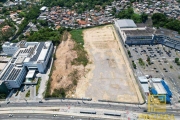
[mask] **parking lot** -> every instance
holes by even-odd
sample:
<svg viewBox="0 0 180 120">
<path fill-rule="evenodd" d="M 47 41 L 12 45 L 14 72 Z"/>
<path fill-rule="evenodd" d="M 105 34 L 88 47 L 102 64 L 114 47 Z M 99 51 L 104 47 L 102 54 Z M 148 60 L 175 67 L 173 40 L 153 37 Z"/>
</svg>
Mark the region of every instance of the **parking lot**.
<svg viewBox="0 0 180 120">
<path fill-rule="evenodd" d="M 136 64 L 135 75 L 137 76 L 152 75 L 152 77 L 164 78 L 164 80 L 168 83 L 170 87 L 172 92 L 174 93 L 174 97 L 172 98 L 176 101 L 180 98 L 178 98 L 180 91 L 180 66 L 178 66 L 175 62 L 175 58 L 180 58 L 180 52 L 175 50 L 161 45 L 156 45 L 152 46 L 146 45 L 136 46 L 132 45 L 134 46 L 127 46 L 127 50 L 129 50 L 131 55 L 130 60 L 135 62 L 134 63 Z M 142 59 L 144 64 L 142 65 L 140 65 L 139 61 L 140 57 Z M 148 57 L 150 58 L 150 62 L 149 63 L 147 59 Z"/>
</svg>

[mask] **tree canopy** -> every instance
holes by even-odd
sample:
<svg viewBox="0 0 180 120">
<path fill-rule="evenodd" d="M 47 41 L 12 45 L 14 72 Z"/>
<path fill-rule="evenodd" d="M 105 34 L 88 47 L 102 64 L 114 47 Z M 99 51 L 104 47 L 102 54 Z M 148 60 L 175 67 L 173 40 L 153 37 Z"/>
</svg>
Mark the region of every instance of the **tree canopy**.
<svg viewBox="0 0 180 120">
<path fill-rule="evenodd" d="M 133 19 L 135 23 L 141 23 L 146 21 L 148 17 L 148 15 L 144 13 L 140 14 L 142 15 L 136 14 L 134 13 L 133 8 L 128 8 L 128 9 L 120 11 L 116 16 L 117 18 L 124 19 Z"/>
<path fill-rule="evenodd" d="M 58 45 L 60 43 L 62 34 L 65 29 L 63 28 L 58 29 L 60 30 L 54 30 L 50 28 L 43 28 L 41 29 L 37 32 L 30 33 L 32 34 L 28 37 L 27 41 L 37 41 L 37 42 L 41 41 L 45 41 L 49 40 L 53 42 L 53 44 Z"/>
<path fill-rule="evenodd" d="M 167 18 L 168 17 L 163 14 L 159 13 L 155 13 L 154 15 L 153 13 L 152 19 L 153 25 L 156 27 L 162 27 L 177 31 L 180 33 L 180 21 L 178 20 Z"/>
<path fill-rule="evenodd" d="M 54 6 L 66 7 L 77 10 L 78 12 L 82 12 L 89 9 L 95 8 L 96 5 L 107 6 L 105 5 L 109 5 L 115 0 L 68 0 L 68 3 L 67 0 L 43 0 L 43 5 L 51 7 Z"/>
</svg>

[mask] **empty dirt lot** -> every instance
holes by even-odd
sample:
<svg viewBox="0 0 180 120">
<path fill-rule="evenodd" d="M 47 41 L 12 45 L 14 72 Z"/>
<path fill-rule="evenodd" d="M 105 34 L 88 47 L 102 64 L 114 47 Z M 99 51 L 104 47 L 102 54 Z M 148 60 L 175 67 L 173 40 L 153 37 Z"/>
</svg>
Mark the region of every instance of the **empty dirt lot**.
<svg viewBox="0 0 180 120">
<path fill-rule="evenodd" d="M 86 98 L 92 98 L 93 101 L 102 100 L 106 100 L 124 102 L 130 102 L 134 103 L 143 102 L 143 100 L 137 85 L 131 69 L 130 68 L 129 64 L 125 55 L 122 47 L 119 43 L 117 39 L 118 38 L 112 25 L 106 25 L 108 26 L 99 27 L 95 28 L 87 29 L 83 31 L 85 45 L 84 46 L 88 53 L 90 60 L 90 64 L 85 68 L 90 71 L 78 82 L 78 84 L 75 96 L 79 98 L 85 97 Z"/>
</svg>

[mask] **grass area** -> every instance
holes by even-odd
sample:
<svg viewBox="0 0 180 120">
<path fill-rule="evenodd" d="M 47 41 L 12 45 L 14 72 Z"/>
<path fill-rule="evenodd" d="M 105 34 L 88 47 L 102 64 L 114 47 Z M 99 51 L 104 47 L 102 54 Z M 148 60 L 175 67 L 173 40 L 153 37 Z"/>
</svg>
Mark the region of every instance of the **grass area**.
<svg viewBox="0 0 180 120">
<path fill-rule="evenodd" d="M 84 30 L 80 29 L 78 30 L 74 30 L 70 31 L 70 33 L 72 36 L 72 38 L 76 43 L 84 45 L 84 42 L 82 32 Z"/>
<path fill-rule="evenodd" d="M 26 92 L 26 97 L 29 97 L 30 95 L 30 90 L 28 90 L 27 94 Z"/>
<path fill-rule="evenodd" d="M 87 52 L 85 51 L 83 46 L 84 44 L 83 35 L 82 30 L 73 30 L 69 33 L 72 35 L 72 38 L 76 43 L 73 50 L 75 50 L 77 52 L 77 56 L 79 56 L 72 61 L 72 65 L 80 65 L 81 64 L 85 66 L 87 65 L 89 61 L 87 56 Z"/>
<path fill-rule="evenodd" d="M 38 78 L 38 79 L 36 87 L 36 97 L 38 95 L 38 91 L 40 86 L 41 80 L 41 78 Z"/>
</svg>

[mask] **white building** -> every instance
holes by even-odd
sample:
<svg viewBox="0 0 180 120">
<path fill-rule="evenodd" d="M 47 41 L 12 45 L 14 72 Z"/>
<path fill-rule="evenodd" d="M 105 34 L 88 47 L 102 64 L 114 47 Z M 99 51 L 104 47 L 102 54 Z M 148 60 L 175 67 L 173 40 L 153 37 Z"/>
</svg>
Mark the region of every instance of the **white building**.
<svg viewBox="0 0 180 120">
<path fill-rule="evenodd" d="M 17 88 L 19 88 L 25 78 L 33 78 L 35 71 L 37 72 L 44 73 L 48 64 L 48 62 L 52 54 L 53 50 L 53 45 L 51 41 L 43 42 L 28 42 L 22 41 L 16 44 L 16 45 L 18 48 L 13 55 L 11 60 L 10 60 L 6 66 L 2 71 L 0 75 L 0 81 L 4 81 L 8 89 Z M 3 51 L 6 52 L 8 51 Z M 5 44 L 7 44 L 6 42 Z M 10 45 L 9 47 L 11 47 Z M 12 51 L 11 53 L 13 53 Z"/>
<path fill-rule="evenodd" d="M 45 6 L 44 6 L 40 8 L 41 13 L 42 12 L 46 11 L 47 7 Z"/>
<path fill-rule="evenodd" d="M 18 44 L 14 43 L 6 42 L 2 45 L 3 52 L 6 54 L 11 56 L 19 49 Z"/>
<path fill-rule="evenodd" d="M 137 44 L 151 44 L 154 36 L 153 35 L 154 29 L 152 28 L 148 28 L 145 26 L 138 27 L 134 22 L 133 20 L 127 19 L 123 19 L 121 20 L 115 20 L 115 24 L 117 29 L 118 29 L 119 33 L 125 44 L 130 44 L 128 45 Z"/>
<path fill-rule="evenodd" d="M 152 27 L 146 27 L 145 25 L 139 24 L 136 25 L 133 20 L 127 19 L 123 19 L 119 20 L 114 20 L 116 28 L 120 36 L 124 43 L 124 44 L 131 45 L 142 45 L 146 44 L 149 45 L 158 44 L 162 44 L 168 47 L 174 48 L 175 49 L 180 50 L 180 34 L 178 34 L 178 32 L 162 28 L 157 29 Z"/>
</svg>

